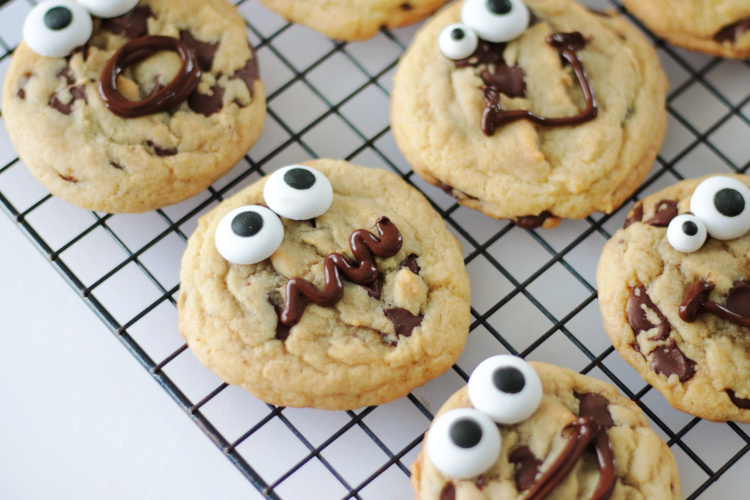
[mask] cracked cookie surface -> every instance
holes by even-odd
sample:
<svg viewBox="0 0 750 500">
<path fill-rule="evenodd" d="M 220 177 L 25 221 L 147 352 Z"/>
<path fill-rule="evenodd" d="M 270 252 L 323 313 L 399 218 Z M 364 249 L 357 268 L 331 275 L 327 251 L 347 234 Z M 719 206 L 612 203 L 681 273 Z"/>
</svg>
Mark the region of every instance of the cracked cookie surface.
<svg viewBox="0 0 750 500">
<path fill-rule="evenodd" d="M 489 470 L 476 477 L 458 480 L 445 477 L 430 460 L 424 446 L 412 468 L 411 480 L 418 500 L 509 500 L 524 497 L 563 452 L 570 437 L 564 435 L 563 429 L 584 413 L 595 414 L 603 423 L 614 458 L 615 478 L 610 500 L 627 499 L 681 499 L 676 464 L 669 448 L 648 425 L 648 421 L 638 407 L 609 384 L 567 369 L 543 363 L 531 362 L 542 382 L 543 394 L 540 406 L 527 420 L 511 425 L 498 424 L 502 438 L 499 456 Z M 587 449 L 573 467 L 544 498 L 550 500 L 589 500 L 600 478 L 595 452 Z M 455 408 L 472 408 L 465 386 L 449 398 L 437 414 L 436 418 Z"/>
<path fill-rule="evenodd" d="M 201 191 L 232 168 L 238 162 L 260 135 L 265 117 L 265 99 L 255 54 L 247 39 L 246 25 L 234 6 L 223 0 L 141 0 L 133 10 L 118 18 L 103 20 L 94 17 L 93 33 L 87 44 L 67 57 L 55 58 L 36 55 L 23 41 L 16 50 L 6 77 L 3 98 L 3 116 L 8 132 L 22 159 L 36 177 L 54 194 L 80 207 L 105 212 L 143 212 L 181 201 Z M 136 118 L 120 118 L 106 108 L 98 89 L 100 75 L 105 66 L 119 48 L 129 41 L 146 35 L 161 35 L 179 39 L 194 51 L 202 71 L 200 83 L 185 102 L 169 110 Z M 161 51 L 124 71 L 117 81 L 119 92 L 128 100 L 141 100 L 172 80 L 180 68 L 180 60 L 176 53 Z"/>
<path fill-rule="evenodd" d="M 438 46 L 438 36 L 445 27 L 460 20 L 461 2 L 445 8 L 419 32 L 398 67 L 392 95 L 391 118 L 394 137 L 409 163 L 418 174 L 456 197 L 460 203 L 497 218 L 519 219 L 525 216 L 542 216 L 545 227 L 556 225 L 560 218 L 581 218 L 596 211 L 612 212 L 639 184 L 650 169 L 666 128 L 665 94 L 667 83 L 655 52 L 638 31 L 616 15 L 591 13 L 571 0 L 527 0 L 531 15 L 530 25 L 518 38 L 505 44 L 489 45 L 496 63 L 457 63 L 442 55 Z M 503 109 L 532 111 L 544 117 L 568 117 L 578 114 L 586 105 L 572 68 L 561 61 L 560 53 L 546 41 L 552 34 L 581 32 L 586 44 L 577 52 L 599 105 L 596 118 L 576 126 L 542 126 L 525 119 L 497 126 L 492 136 L 485 135 L 482 125 L 485 105 L 482 88 L 490 84 L 483 72 L 499 74 L 501 65 L 523 75 L 521 91 L 501 90 L 498 102 Z"/>
<path fill-rule="evenodd" d="M 655 33 L 675 45 L 727 58 L 750 58 L 750 4 L 745 0 L 622 0 L 627 9 L 640 19 Z"/>
<path fill-rule="evenodd" d="M 263 203 L 264 178 L 240 192 L 200 219 L 199 226 L 190 239 L 182 263 L 179 301 L 179 329 L 198 359 L 229 383 L 239 385 L 266 402 L 278 405 L 330 409 L 349 409 L 391 401 L 445 371 L 456 361 L 464 345 L 470 324 L 469 300 L 470 292 L 459 244 L 424 197 L 398 177 L 382 170 L 354 166 L 342 161 L 320 160 L 306 164 L 326 174 L 334 189 L 333 205 L 322 215 L 306 222 L 282 218 L 285 240 L 271 257 L 254 265 L 229 264 L 217 251 L 213 237 L 221 217 L 240 206 Z M 345 280 L 342 299 L 330 308 L 308 304 L 299 322 L 289 329 L 282 326 L 278 316 L 284 304 L 285 285 L 291 278 L 302 277 L 322 287 L 325 256 L 337 251 L 352 260 L 349 239 L 353 231 L 364 228 L 375 234 L 375 222 L 385 215 L 402 234 L 403 243 L 396 256 L 374 259 L 381 274 L 378 292 Z"/>
<path fill-rule="evenodd" d="M 604 247 L 597 270 L 600 306 L 606 331 L 619 354 L 630 364 L 677 409 L 709 420 L 750 422 L 750 337 L 747 329 L 716 315 L 701 311 L 692 323 L 681 319 L 679 310 L 688 290 L 699 281 L 711 281 L 715 286 L 707 298 L 724 305 L 731 292 L 750 278 L 750 234 L 724 241 L 709 237 L 701 248 L 692 253 L 680 253 L 670 245 L 666 235 L 668 222 L 677 215 L 689 212 L 691 195 L 704 178 L 683 181 L 641 200 L 631 211 L 625 228 L 617 231 Z M 750 178 L 743 175 L 732 176 L 750 187 Z"/>
<path fill-rule="evenodd" d="M 414 23 L 428 16 L 444 4 L 447 0 L 260 0 L 263 5 L 281 15 L 288 20 L 311 28 L 332 39 L 350 41 L 364 40 L 375 36 L 381 28 L 394 28 Z"/>
</svg>

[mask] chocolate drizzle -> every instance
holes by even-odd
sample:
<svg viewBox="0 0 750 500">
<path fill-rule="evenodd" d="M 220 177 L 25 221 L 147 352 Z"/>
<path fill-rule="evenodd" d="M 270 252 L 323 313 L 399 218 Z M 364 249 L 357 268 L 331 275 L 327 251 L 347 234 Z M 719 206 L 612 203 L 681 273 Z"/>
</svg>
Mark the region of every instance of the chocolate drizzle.
<svg viewBox="0 0 750 500">
<path fill-rule="evenodd" d="M 662 200 L 656 203 L 656 211 L 653 217 L 646 222 L 646 223 L 655 227 L 668 227 L 669 224 L 678 214 L 677 202 L 672 200 Z"/>
<path fill-rule="evenodd" d="M 283 342 L 289 337 L 292 327 L 284 324 L 278 319 L 280 316 L 282 311 L 281 307 L 276 304 L 269 296 L 268 301 L 272 306 L 277 317 L 277 320 L 275 332 L 275 338 Z"/>
<path fill-rule="evenodd" d="M 101 29 L 133 39 L 142 37 L 147 34 L 147 22 L 149 17 L 156 17 L 152 10 L 147 6 L 137 6 L 124 15 L 118 17 L 102 20 L 101 25 Z"/>
<path fill-rule="evenodd" d="M 535 483 L 536 478 L 543 461 L 535 457 L 529 446 L 521 446 L 510 453 L 509 458 L 510 462 L 518 466 L 515 476 L 515 483 L 518 491 L 524 491 L 532 487 Z"/>
<path fill-rule="evenodd" d="M 720 43 L 735 43 L 740 35 L 750 30 L 750 18 L 746 18 L 731 24 L 718 31 L 714 36 L 714 40 Z"/>
<path fill-rule="evenodd" d="M 725 306 L 719 304 L 708 299 L 708 296 L 715 287 L 714 283 L 700 280 L 686 290 L 683 301 L 679 307 L 679 315 L 682 320 L 688 322 L 694 322 L 701 310 L 717 315 L 737 325 L 744 327 L 750 327 L 750 281 L 746 280 L 735 282 L 733 287 L 727 292 Z"/>
<path fill-rule="evenodd" d="M 550 218 L 555 217 L 548 211 L 544 211 L 540 214 L 535 216 L 522 216 L 517 218 L 514 223 L 517 227 L 525 229 L 533 229 L 538 228 L 544 225 L 545 221 Z"/>
<path fill-rule="evenodd" d="M 596 118 L 598 111 L 597 102 L 583 65 L 577 55 L 576 51 L 584 48 L 587 42 L 581 33 L 577 32 L 570 33 L 557 33 L 547 37 L 547 43 L 557 49 L 562 57 L 572 66 L 582 90 L 586 103 L 585 107 L 579 114 L 569 117 L 549 118 L 539 116 L 528 110 L 504 110 L 500 108 L 499 97 L 502 90 L 489 85 L 483 89 L 485 104 L 482 120 L 482 129 L 485 135 L 492 136 L 497 127 L 517 120 L 526 119 L 536 124 L 546 126 L 561 126 L 582 124 Z"/>
<path fill-rule="evenodd" d="M 414 329 L 421 325 L 424 315 L 414 315 L 406 309 L 402 308 L 392 308 L 390 309 L 385 309 L 384 314 L 393 324 L 397 337 L 410 337 L 412 334 Z"/>
<path fill-rule="evenodd" d="M 626 307 L 628 322 L 633 329 L 636 336 L 646 331 L 648 331 L 658 326 L 658 333 L 648 340 L 658 341 L 667 339 L 670 331 L 670 325 L 667 319 L 650 298 L 647 293 L 645 287 L 641 286 L 631 289 L 630 298 Z M 657 317 L 660 322 L 656 326 L 647 319 L 646 309 L 651 310 Z"/>
<path fill-rule="evenodd" d="M 80 99 L 87 103 L 88 103 L 84 85 L 79 85 L 77 86 L 69 87 L 71 97 L 70 102 L 66 104 L 59 100 L 58 93 L 54 93 L 50 98 L 48 104 L 49 106 L 66 115 L 70 115 L 73 110 L 73 106 L 76 100 Z"/>
<path fill-rule="evenodd" d="M 143 116 L 167 110 L 184 102 L 200 82 L 201 72 L 197 64 L 196 56 L 190 48 L 182 42 L 174 38 L 163 36 L 150 36 L 130 41 L 123 45 L 107 63 L 101 75 L 99 83 L 99 93 L 107 108 L 119 117 L 128 118 Z M 176 77 L 167 85 L 149 97 L 141 101 L 129 101 L 120 94 L 117 88 L 117 77 L 128 67 L 147 58 L 160 50 L 171 50 L 177 52 L 182 62 L 181 67 Z"/>
<path fill-rule="evenodd" d="M 349 242 L 351 250 L 356 262 L 352 263 L 339 253 L 328 254 L 324 262 L 324 288 L 318 289 L 309 281 L 302 278 L 293 278 L 287 282 L 284 308 L 280 318 L 285 325 L 293 326 L 299 322 L 306 307 L 310 301 L 322 307 L 330 307 L 337 303 L 343 295 L 343 277 L 359 285 L 370 284 L 378 280 L 379 273 L 374 256 L 385 258 L 395 256 L 402 247 L 402 236 L 396 226 L 386 217 L 382 217 L 375 222 L 380 238 L 365 229 L 358 229 L 351 234 Z"/>
<path fill-rule="evenodd" d="M 613 423 L 607 407 L 608 403 L 606 399 L 596 394 L 575 395 L 580 399 L 579 412 L 579 418 L 564 428 L 563 433 L 569 433 L 568 442 L 557 458 L 529 490 L 526 500 L 541 500 L 566 477 L 588 448 L 593 447 L 596 453 L 600 476 L 595 489 L 591 497 L 592 500 L 605 500 L 609 498 L 614 488 L 616 480 L 614 457 L 609 440 L 607 430 Z"/>
</svg>

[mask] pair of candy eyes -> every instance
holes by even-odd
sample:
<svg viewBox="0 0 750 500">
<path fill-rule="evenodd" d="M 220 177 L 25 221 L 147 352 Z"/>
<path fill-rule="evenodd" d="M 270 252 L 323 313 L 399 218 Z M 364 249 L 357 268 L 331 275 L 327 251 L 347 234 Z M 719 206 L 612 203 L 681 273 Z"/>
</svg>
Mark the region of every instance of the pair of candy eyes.
<svg viewBox="0 0 750 500">
<path fill-rule="evenodd" d="M 264 187 L 264 199 L 269 208 L 258 205 L 250 205 L 237 208 L 224 216 L 219 223 L 215 235 L 216 248 L 223 257 L 230 262 L 243 265 L 254 264 L 270 257 L 280 246 L 284 237 L 284 228 L 279 216 L 294 220 L 308 220 L 320 216 L 330 208 L 333 200 L 333 189 L 327 177 L 314 168 L 300 165 L 292 165 L 278 170 L 269 176 Z"/>
<path fill-rule="evenodd" d="M 709 235 L 716 239 L 727 240 L 740 237 L 750 230 L 750 189 L 743 183 L 730 177 L 716 176 L 707 179 L 700 183 L 693 193 L 690 202 L 690 213 L 679 215 L 670 221 L 667 231 L 667 238 L 672 247 L 681 252 L 690 253 L 701 248 Z"/>
<path fill-rule="evenodd" d="M 466 0 L 461 11 L 462 23 L 452 24 L 443 29 L 438 39 L 438 44 L 441 51 L 448 59 L 458 60 L 467 58 L 473 54 L 477 47 L 480 38 L 489 42 L 508 42 L 518 37 L 527 28 L 530 18 L 530 12 L 524 3 L 520 0 Z"/>
<path fill-rule="evenodd" d="M 92 35 L 93 27 L 91 15 L 103 18 L 112 18 L 125 14 L 136 6 L 138 0 L 77 0 L 76 2 L 68 0 L 54 0 L 41 3 L 32 9 L 27 16 L 23 28 L 23 37 L 27 45 L 35 52 L 43 56 L 52 57 L 64 57 L 68 55 L 77 47 L 84 45 Z"/>
<path fill-rule="evenodd" d="M 529 418 L 540 405 L 543 393 L 541 381 L 534 368 L 522 359 L 507 354 L 489 358 L 481 363 L 474 371 L 469 379 L 467 392 L 473 408 L 459 408 L 447 412 L 436 419 L 429 430 L 425 446 L 431 462 L 446 476 L 461 479 L 474 477 L 488 470 L 496 461 L 499 455 L 502 443 L 500 432 L 496 424 L 514 424 Z"/>
</svg>

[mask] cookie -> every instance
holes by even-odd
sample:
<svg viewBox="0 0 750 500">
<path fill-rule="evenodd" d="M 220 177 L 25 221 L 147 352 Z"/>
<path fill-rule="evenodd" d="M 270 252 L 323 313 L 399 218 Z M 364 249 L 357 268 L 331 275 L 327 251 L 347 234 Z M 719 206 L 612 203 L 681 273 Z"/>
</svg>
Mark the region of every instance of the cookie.
<svg viewBox="0 0 750 500">
<path fill-rule="evenodd" d="M 636 405 L 622 396 L 609 384 L 567 369 L 543 363 L 529 363 L 508 354 L 488 358 L 475 369 L 466 386 L 451 396 L 439 411 L 426 435 L 421 452 L 412 467 L 411 480 L 418 500 L 516 499 L 521 496 L 526 499 L 660 499 L 681 499 L 676 465 L 669 448 L 648 425 L 648 421 Z"/>
<path fill-rule="evenodd" d="M 677 409 L 708 420 L 750 422 L 750 280 L 750 188 L 750 178 L 743 175 L 707 177 L 683 181 L 647 197 L 637 203 L 629 215 L 624 229 L 618 230 L 604 247 L 597 271 L 598 297 L 606 331 L 619 354 L 630 364 Z"/>
<path fill-rule="evenodd" d="M 182 259 L 180 296 L 178 301 L 179 329 L 198 359 L 227 382 L 240 386 L 266 402 L 278 405 L 330 409 L 350 409 L 389 402 L 444 372 L 456 361 L 464 345 L 470 324 L 470 288 L 459 245 L 426 199 L 399 177 L 383 170 L 353 166 L 343 161 L 319 160 L 305 164 L 286 167 L 250 186 L 202 217 Z"/>
<path fill-rule="evenodd" d="M 52 0 L 32 10 L 24 26 L 24 40 L 15 51 L 5 81 L 3 96 L 3 115 L 8 133 L 22 160 L 51 193 L 83 208 L 111 213 L 147 211 L 184 200 L 208 187 L 237 163 L 260 135 L 265 117 L 265 99 L 255 54 L 248 42 L 245 22 L 233 6 L 224 0 L 133 0 L 71 2 L 66 0 Z"/>
<path fill-rule="evenodd" d="M 571 0 L 466 0 L 441 10 L 418 34 L 398 66 L 392 94 L 391 120 L 394 137 L 404 156 L 419 175 L 458 199 L 459 203 L 497 218 L 513 218 L 521 227 L 555 226 L 561 218 L 582 218 L 596 211 L 610 213 L 632 193 L 649 171 L 664 136 L 666 124 L 665 97 L 667 83 L 656 54 L 636 29 L 615 14 L 590 12 Z"/>
<path fill-rule="evenodd" d="M 750 3 L 744 0 L 622 0 L 628 10 L 645 23 L 650 30 L 674 45 L 727 58 L 750 58 Z"/>
<path fill-rule="evenodd" d="M 347 41 L 358 41 L 373 37 L 383 28 L 396 28 L 414 23 L 428 16 L 448 0 L 283 0 L 260 0 L 260 3 L 282 16 L 290 22 L 296 23 L 309 27 L 331 39 Z"/>
</svg>

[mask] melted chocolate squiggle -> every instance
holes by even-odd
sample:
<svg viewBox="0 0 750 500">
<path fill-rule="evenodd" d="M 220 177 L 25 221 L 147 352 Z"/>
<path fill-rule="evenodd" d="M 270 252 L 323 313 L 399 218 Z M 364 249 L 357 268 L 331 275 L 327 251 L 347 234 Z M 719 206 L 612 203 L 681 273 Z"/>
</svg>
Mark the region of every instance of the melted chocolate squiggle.
<svg viewBox="0 0 750 500">
<path fill-rule="evenodd" d="M 696 320 L 698 313 L 702 310 L 719 316 L 739 326 L 750 327 L 750 283 L 746 281 L 735 283 L 734 287 L 727 293 L 726 307 L 707 299 L 715 287 L 715 283 L 699 280 L 686 291 L 683 302 L 679 305 L 679 316 L 683 321 L 692 322 Z"/>
<path fill-rule="evenodd" d="M 594 93 L 583 65 L 577 55 L 576 51 L 582 49 L 587 43 L 582 34 L 578 32 L 570 33 L 557 33 L 547 37 L 547 43 L 557 49 L 562 57 L 572 66 L 582 90 L 586 103 L 585 108 L 578 114 L 570 117 L 550 118 L 543 117 L 527 110 L 504 110 L 500 108 L 499 101 L 500 91 L 492 86 L 488 86 L 483 89 L 485 104 L 482 120 L 482 129 L 485 135 L 491 136 L 497 127 L 518 120 L 527 119 L 539 125 L 548 126 L 561 126 L 582 124 L 595 118 L 598 113 L 598 105 Z"/>
<path fill-rule="evenodd" d="M 195 53 L 184 43 L 177 39 L 164 36 L 148 36 L 133 40 L 123 45 L 107 63 L 101 75 L 99 83 L 99 93 L 106 107 L 116 115 L 125 118 L 138 117 L 165 111 L 178 105 L 185 101 L 199 83 L 201 76 L 201 72 Z M 142 101 L 130 101 L 123 97 L 118 90 L 116 81 L 118 76 L 128 67 L 141 61 L 162 50 L 173 50 L 181 57 L 181 67 L 176 77 L 168 84 Z"/>
<path fill-rule="evenodd" d="M 339 253 L 328 254 L 324 262 L 324 287 L 319 289 L 309 281 L 302 278 L 293 278 L 288 281 L 286 287 L 286 298 L 280 321 L 286 325 L 292 326 L 298 323 L 307 305 L 310 301 L 322 307 L 331 307 L 342 298 L 344 290 L 342 276 L 358 285 L 368 285 L 378 280 L 379 272 L 373 256 L 385 258 L 395 256 L 402 247 L 402 236 L 396 226 L 386 217 L 382 217 L 375 222 L 380 238 L 365 229 L 358 229 L 350 235 L 350 247 L 357 262 L 352 263 Z"/>
</svg>

